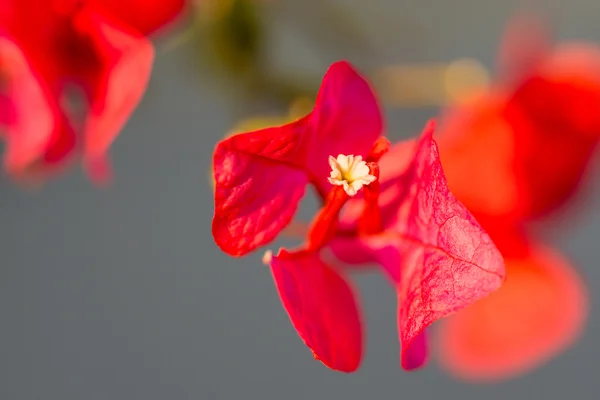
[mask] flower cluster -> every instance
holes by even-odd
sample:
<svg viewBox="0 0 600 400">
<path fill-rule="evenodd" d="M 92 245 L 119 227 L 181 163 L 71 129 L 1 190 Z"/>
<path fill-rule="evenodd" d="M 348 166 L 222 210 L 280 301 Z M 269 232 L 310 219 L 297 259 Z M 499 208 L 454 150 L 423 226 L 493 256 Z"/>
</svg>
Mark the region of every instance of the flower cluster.
<svg viewBox="0 0 600 400">
<path fill-rule="evenodd" d="M 543 231 L 580 196 L 600 135 L 600 47 L 584 42 L 552 43 L 542 21 L 524 16 L 512 20 L 499 49 L 496 78 L 491 85 L 447 107 L 437 121 L 429 121 L 418 138 L 392 143 L 385 135 L 384 120 L 378 98 L 368 81 L 347 61 L 332 63 L 323 78 L 311 112 L 291 112 L 286 124 L 232 134 L 217 144 L 213 156 L 214 199 L 213 238 L 221 250 L 234 258 L 262 250 L 284 308 L 297 333 L 318 360 L 332 369 L 351 373 L 360 367 L 364 351 L 363 314 L 350 278 L 354 269 L 376 265 L 389 281 L 397 297 L 397 319 L 401 366 L 408 371 L 424 366 L 428 359 L 429 326 L 444 318 L 439 326 L 438 345 L 441 364 L 455 374 L 468 379 L 499 379 L 527 371 L 546 361 L 575 341 L 586 322 L 588 303 L 586 288 L 574 267 L 543 237 Z M 15 180 L 46 178 L 79 157 L 92 180 L 103 182 L 111 177 L 107 151 L 141 100 L 150 79 L 155 52 L 149 37 L 177 19 L 186 7 L 186 0 L 1 0 L 0 5 L 0 137 L 6 142 L 2 168 Z M 296 249 L 266 250 L 292 223 L 308 187 L 320 199 L 320 205 Z M 231 3 L 229 8 L 209 2 L 201 9 L 237 14 L 246 2 Z M 251 29 L 240 29 L 228 39 L 243 47 L 255 41 L 244 37 Z M 248 73 L 249 80 L 265 80 L 256 88 L 267 87 L 264 75 Z"/>
</svg>

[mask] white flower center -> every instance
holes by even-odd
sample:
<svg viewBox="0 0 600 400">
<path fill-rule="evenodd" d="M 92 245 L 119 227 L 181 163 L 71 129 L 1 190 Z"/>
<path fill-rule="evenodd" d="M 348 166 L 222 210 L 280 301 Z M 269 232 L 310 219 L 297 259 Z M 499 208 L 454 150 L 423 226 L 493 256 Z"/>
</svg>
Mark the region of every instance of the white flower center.
<svg viewBox="0 0 600 400">
<path fill-rule="evenodd" d="M 330 173 L 329 182 L 334 185 L 342 185 L 345 191 L 349 196 L 353 196 L 361 189 L 363 185 L 367 185 L 376 180 L 376 177 L 370 174 L 369 168 L 363 160 L 361 156 L 348 155 L 348 156 L 340 154 L 335 158 L 332 156 L 329 157 L 329 163 L 332 169 Z"/>
</svg>

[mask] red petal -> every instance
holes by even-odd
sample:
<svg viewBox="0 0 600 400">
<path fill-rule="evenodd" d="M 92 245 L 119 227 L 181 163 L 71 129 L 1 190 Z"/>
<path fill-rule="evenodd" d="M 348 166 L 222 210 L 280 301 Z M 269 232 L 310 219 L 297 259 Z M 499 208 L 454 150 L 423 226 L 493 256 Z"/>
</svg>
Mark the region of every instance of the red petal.
<svg viewBox="0 0 600 400">
<path fill-rule="evenodd" d="M 322 195 L 328 193 L 332 186 L 327 181 L 331 169 L 328 162 L 328 157 L 340 154 L 366 156 L 375 141 L 383 132 L 383 120 L 380 108 L 374 93 L 368 82 L 347 62 L 338 62 L 331 65 L 324 78 L 317 98 L 314 110 L 310 115 L 311 138 L 307 148 L 307 156 L 304 166 L 310 174 L 313 182 Z"/>
<path fill-rule="evenodd" d="M 521 193 L 518 178 L 515 174 L 515 164 L 519 162 L 515 157 L 516 137 L 515 124 L 522 128 L 520 134 L 527 135 L 531 130 L 525 126 L 528 120 L 521 116 L 523 122 L 513 124 L 505 118 L 504 113 L 508 95 L 497 90 L 492 90 L 486 93 L 447 111 L 439 132 L 439 145 L 442 164 L 452 192 L 474 215 L 518 219 L 525 209 L 529 200 L 526 193 Z M 514 112 L 513 121 L 520 117 Z"/>
<path fill-rule="evenodd" d="M 381 234 L 361 237 L 357 236 L 349 236 L 347 237 L 339 236 L 333 239 L 328 245 L 327 250 L 331 250 L 336 260 L 349 265 L 347 267 L 354 268 L 358 265 L 370 263 L 377 263 L 384 271 L 389 279 L 393 282 L 397 284 L 400 280 L 401 255 L 398 250 L 398 238 L 395 234 L 383 233 Z"/>
<path fill-rule="evenodd" d="M 92 0 L 90 3 L 114 17 L 118 19 L 123 23 L 133 28 L 139 32 L 145 35 L 152 33 L 170 22 L 179 16 L 182 12 L 186 4 L 186 0 L 161 0 L 157 1 L 139 0 Z"/>
<path fill-rule="evenodd" d="M 415 338 L 412 344 L 403 355 L 401 359 L 401 364 L 404 369 L 409 370 L 417 369 L 422 367 L 426 364 L 428 356 L 428 336 L 425 330 Z"/>
<path fill-rule="evenodd" d="M 551 249 L 538 246 L 530 255 L 522 258 L 506 258 L 507 280 L 501 289 L 444 322 L 439 338 L 442 363 L 455 374 L 466 379 L 479 380 L 495 380 L 523 373 L 546 361 L 573 343 L 580 334 L 587 315 L 587 300 L 586 291 L 580 277 L 564 258 Z"/>
<path fill-rule="evenodd" d="M 398 251 L 401 257 L 400 281 L 398 287 L 398 302 L 399 306 L 398 323 L 403 352 L 403 360 L 407 355 L 407 351 L 417 336 L 429 325 L 436 320 L 463 308 L 499 289 L 504 277 L 504 263 L 501 255 L 489 237 L 466 209 L 449 191 L 439 158 L 437 146 L 432 138 L 433 124 L 429 124 L 417 147 L 414 159 L 404 178 L 406 193 L 402 198 L 394 225 L 389 229 L 398 236 Z"/>
<path fill-rule="evenodd" d="M 278 256 L 271 258 L 271 270 L 281 299 L 294 327 L 304 342 L 313 352 L 314 356 L 330 368 L 345 372 L 353 372 L 359 367 L 362 355 L 362 343 L 363 339 L 360 316 L 353 292 L 344 279 L 334 269 L 323 263 L 315 253 L 289 253 L 283 249 Z"/>
<path fill-rule="evenodd" d="M 61 119 L 57 106 L 48 89 L 29 63 L 25 55 L 16 43 L 4 36 L 0 36 L 0 62 L 7 79 L 7 101 L 3 103 L 3 107 L 10 106 L 6 137 L 8 144 L 4 160 L 5 169 L 13 173 L 21 173 L 33 163 L 42 159 L 51 144 L 60 133 Z"/>
<path fill-rule="evenodd" d="M 600 106 L 600 77 L 598 73 L 600 66 L 600 47 L 590 43 L 569 42 L 559 45 L 540 67 L 539 77 L 554 86 L 552 97 L 544 101 L 528 98 L 535 103 L 527 105 L 533 108 L 533 111 L 542 112 L 538 107 L 543 105 L 546 110 L 543 117 L 556 117 L 555 112 L 560 112 L 559 114 L 573 131 L 583 136 L 587 135 L 596 139 L 600 136 L 600 118 L 593 109 Z"/>
<path fill-rule="evenodd" d="M 215 241 L 220 248 L 228 254 L 237 256 L 244 255 L 262 245 L 271 242 L 277 235 L 293 218 L 299 201 L 303 197 L 308 178 L 304 172 L 291 164 L 301 142 L 302 135 L 295 125 L 287 125 L 281 128 L 274 128 L 233 136 L 217 145 L 213 158 L 215 179 L 215 212 L 212 225 L 212 230 Z"/>
<path fill-rule="evenodd" d="M 442 159 L 450 186 L 457 197 L 477 216 L 489 216 L 507 218 L 519 222 L 545 216 L 561 207 L 577 193 L 600 137 L 600 114 L 593 111 L 600 108 L 600 49 L 592 44 L 569 43 L 543 53 L 519 80 L 519 85 L 511 84 L 494 88 L 472 102 L 449 110 L 441 129 L 440 144 Z M 523 60 L 512 60 L 515 64 L 523 63 Z M 514 65 L 516 69 L 528 69 L 518 65 Z"/>
<path fill-rule="evenodd" d="M 79 14 L 78 26 L 82 35 L 89 35 L 95 47 L 101 61 L 101 67 L 95 78 L 94 86 L 91 95 L 90 111 L 85 126 L 85 133 L 84 154 L 88 167 L 92 167 L 92 173 L 98 165 L 104 170 L 105 154 L 112 143 L 143 96 L 150 77 L 154 53 L 152 45 L 147 39 L 116 24 L 102 15 L 88 11 L 84 11 Z"/>
<path fill-rule="evenodd" d="M 0 125 L 8 125 L 15 122 L 16 118 L 14 107 L 10 98 L 3 93 L 0 92 Z"/>
<path fill-rule="evenodd" d="M 600 115 L 593 110 L 600 108 L 600 77 L 597 72 L 600 67 L 600 49 L 592 45 L 573 44 L 560 47 L 541 65 L 539 71 L 518 89 L 507 105 L 506 115 L 511 119 L 511 113 L 527 113 L 531 121 L 525 128 L 515 124 L 516 156 L 517 162 L 515 170 L 521 186 L 521 192 L 528 194 L 530 198 L 526 214 L 534 217 L 543 216 L 560 207 L 576 193 L 589 166 L 600 136 Z"/>
<path fill-rule="evenodd" d="M 213 221 L 213 235 L 220 248 L 232 255 L 243 255 L 273 240 L 282 229 L 291 221 L 308 180 L 314 183 L 322 196 L 326 196 L 333 186 L 326 181 L 330 170 L 328 155 L 347 154 L 366 154 L 381 132 L 382 122 L 377 103 L 367 82 L 347 62 L 338 62 L 331 66 L 324 77 L 314 110 L 305 117 L 286 125 L 235 135 L 224 140 L 217 145 L 212 162 L 215 176 L 215 213 Z"/>
</svg>

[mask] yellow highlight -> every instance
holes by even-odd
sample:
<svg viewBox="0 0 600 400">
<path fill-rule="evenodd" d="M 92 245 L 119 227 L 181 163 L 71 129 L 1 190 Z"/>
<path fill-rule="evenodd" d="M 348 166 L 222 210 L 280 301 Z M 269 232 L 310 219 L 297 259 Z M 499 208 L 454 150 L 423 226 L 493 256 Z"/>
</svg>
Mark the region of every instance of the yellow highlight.
<svg viewBox="0 0 600 400">
<path fill-rule="evenodd" d="M 465 97 L 470 96 L 475 92 L 483 90 L 489 85 L 490 75 L 485 67 L 476 60 L 467 58 L 457 60 L 449 64 L 445 70 L 445 90 L 448 102 L 456 102 L 464 100 Z"/>
<path fill-rule="evenodd" d="M 194 6 L 200 11 L 197 14 L 202 18 L 214 20 L 219 19 L 225 16 L 232 9 L 234 1 L 232 0 L 198 0 L 194 2 Z"/>
<path fill-rule="evenodd" d="M 376 88 L 383 101 L 394 106 L 411 107 L 439 106 L 458 101 L 473 92 L 485 88 L 489 84 L 490 74 L 481 63 L 474 59 L 465 58 L 446 63 L 403 64 L 387 66 L 377 69 L 373 75 L 373 81 Z"/>
</svg>

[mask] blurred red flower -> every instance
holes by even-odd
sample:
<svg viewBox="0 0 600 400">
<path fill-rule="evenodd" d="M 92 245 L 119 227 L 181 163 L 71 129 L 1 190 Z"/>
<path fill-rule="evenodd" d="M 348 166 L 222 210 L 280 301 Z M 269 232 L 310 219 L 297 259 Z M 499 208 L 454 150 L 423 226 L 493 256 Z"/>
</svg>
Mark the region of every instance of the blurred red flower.
<svg viewBox="0 0 600 400">
<path fill-rule="evenodd" d="M 62 166 L 70 155 L 80 151 L 91 176 L 99 181 L 108 177 L 105 154 L 143 95 L 149 79 L 154 55 L 152 43 L 143 35 L 154 31 L 171 20 L 183 7 L 181 0 L 147 3 L 129 0 L 113 1 L 89 0 L 7 0 L 0 4 L 0 122 L 5 127 L 3 136 L 7 144 L 4 160 L 5 169 L 15 177 L 45 176 L 57 167 Z M 87 108 L 82 118 L 72 103 L 73 94 L 81 95 Z"/>
<path fill-rule="evenodd" d="M 448 109 L 441 124 L 438 138 L 445 170 L 453 191 L 476 216 L 500 218 L 517 225 L 547 216 L 559 209 L 577 193 L 600 136 L 600 47 L 587 43 L 570 42 L 551 45 L 542 23 L 530 18 L 518 18 L 510 24 L 501 47 L 498 78 L 494 85 L 486 91 Z"/>
<path fill-rule="evenodd" d="M 451 190 L 471 211 L 497 244 L 506 260 L 507 282 L 500 290 L 446 321 L 440 332 L 440 350 L 443 364 L 456 374 L 469 379 L 499 379 L 525 372 L 547 360 L 575 341 L 582 329 L 587 313 L 586 289 L 573 268 L 558 252 L 540 243 L 532 221 L 543 222 L 573 201 L 580 189 L 600 136 L 600 48 L 584 43 L 551 44 L 542 24 L 532 18 L 518 18 L 510 25 L 501 48 L 499 60 L 499 78 L 493 87 L 464 104 L 457 105 L 447 111 L 438 136 L 442 161 Z"/>
</svg>

